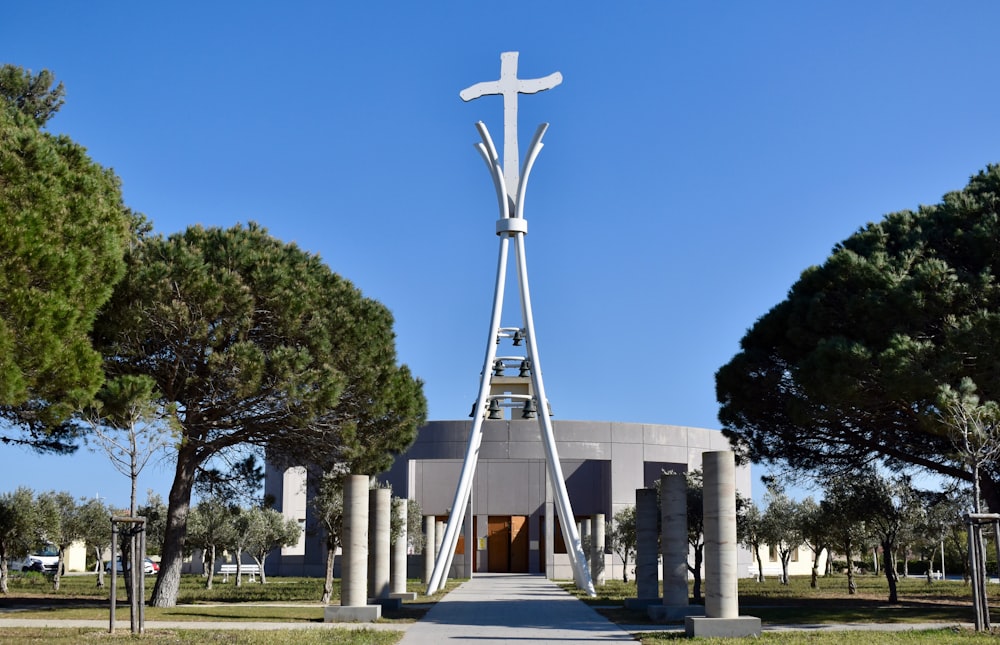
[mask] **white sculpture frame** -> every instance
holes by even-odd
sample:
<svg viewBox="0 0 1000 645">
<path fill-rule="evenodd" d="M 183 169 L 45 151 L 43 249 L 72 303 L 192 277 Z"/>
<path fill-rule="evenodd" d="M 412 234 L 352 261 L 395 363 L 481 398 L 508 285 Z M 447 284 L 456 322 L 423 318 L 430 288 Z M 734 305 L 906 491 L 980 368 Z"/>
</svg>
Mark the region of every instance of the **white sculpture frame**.
<svg viewBox="0 0 1000 645">
<path fill-rule="evenodd" d="M 449 570 L 468 506 L 482 438 L 482 426 L 491 396 L 491 374 L 494 367 L 499 339 L 508 335 L 511 328 L 501 328 L 501 323 L 510 240 L 514 240 L 523 329 L 534 397 L 537 401 L 537 413 L 544 445 L 549 481 L 554 494 L 554 503 L 568 551 L 576 585 L 591 596 L 596 595 L 570 502 L 559 458 L 543 380 L 530 299 L 524 238 L 527 232 L 527 222 L 524 218 L 525 193 L 530 172 L 543 146 L 542 139 L 548 127 L 546 122 L 538 127 L 530 144 L 519 177 L 517 170 L 516 93 L 532 93 L 557 86 L 563 77 L 557 72 L 541 79 L 520 80 L 516 78 L 517 51 L 501 54 L 502 66 L 500 81 L 477 84 L 463 91 L 460 96 L 467 101 L 488 94 L 502 94 L 505 99 L 505 162 L 503 167 L 485 123 L 475 124 L 482 140 L 476 147 L 486 164 L 496 189 L 500 216 L 495 225 L 500 241 L 492 313 L 479 390 L 473 412 L 473 420 L 464 461 L 443 539 L 427 589 L 428 596 L 441 588 Z M 527 398 L 508 394 L 507 399 Z M 515 195 L 510 195 L 509 188 L 515 188 Z"/>
</svg>

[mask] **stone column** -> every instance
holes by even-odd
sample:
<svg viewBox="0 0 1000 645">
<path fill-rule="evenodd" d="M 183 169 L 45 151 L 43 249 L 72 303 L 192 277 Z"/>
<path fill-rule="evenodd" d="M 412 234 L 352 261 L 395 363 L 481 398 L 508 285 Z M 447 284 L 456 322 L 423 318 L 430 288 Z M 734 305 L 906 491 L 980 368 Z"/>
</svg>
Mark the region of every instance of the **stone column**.
<svg viewBox="0 0 1000 645">
<path fill-rule="evenodd" d="M 435 517 L 431 515 L 425 515 L 423 518 L 424 536 L 425 538 L 423 550 L 424 558 L 424 569 L 423 584 L 429 584 L 433 571 L 436 556 L 435 525 Z"/>
<path fill-rule="evenodd" d="M 343 549 L 341 606 L 359 607 L 367 605 L 367 570 L 368 552 L 369 478 L 365 475 L 351 475 L 345 480 L 344 499 L 345 515 L 343 523 Z"/>
<path fill-rule="evenodd" d="M 407 590 L 407 546 L 408 538 L 407 515 L 407 499 L 396 499 L 393 504 L 393 509 L 396 515 L 397 521 L 401 526 L 401 530 L 392 546 L 392 555 L 390 573 L 390 594 L 405 594 Z"/>
<path fill-rule="evenodd" d="M 372 598 L 387 598 L 389 594 L 390 570 L 390 533 L 391 511 L 391 490 L 387 488 L 370 489 L 369 544 L 369 593 Z"/>
<path fill-rule="evenodd" d="M 650 617 L 660 621 L 673 621 L 701 611 L 701 607 L 689 607 L 687 578 L 688 574 L 687 491 L 686 479 L 684 474 L 663 474 L 660 479 L 661 545 L 663 592 L 662 607 L 648 609 Z"/>
<path fill-rule="evenodd" d="M 435 521 L 435 529 L 434 548 L 435 560 L 442 550 L 442 543 L 446 527 L 445 521 Z M 445 576 L 448 577 L 448 572 L 445 572 Z"/>
<path fill-rule="evenodd" d="M 661 475 L 661 543 L 663 567 L 663 604 L 669 606 L 687 606 L 689 602 L 688 593 L 688 556 L 689 548 L 687 518 L 687 488 L 686 477 L 682 474 Z"/>
<path fill-rule="evenodd" d="M 605 515 L 601 513 L 593 515 L 592 522 L 591 577 L 595 585 L 600 586 L 606 584 L 605 573 L 605 549 L 606 545 L 605 534 L 606 527 L 605 522 Z"/>
<path fill-rule="evenodd" d="M 736 496 L 734 455 L 731 451 L 718 452 L 707 452 L 703 454 L 705 562 L 705 615 L 711 618 L 733 618 L 739 616 L 737 578 Z"/>
<path fill-rule="evenodd" d="M 703 452 L 703 501 L 705 552 L 705 617 L 689 616 L 685 617 L 685 632 L 688 637 L 734 637 L 759 636 L 761 632 L 761 622 L 759 618 L 739 615 L 737 577 L 736 497 L 735 460 L 732 451 Z"/>
<path fill-rule="evenodd" d="M 591 522 L 590 518 L 582 518 L 579 523 L 579 533 L 585 556 L 586 556 L 589 561 L 591 550 L 590 552 L 591 546 L 590 544 L 591 540 Z"/>
<path fill-rule="evenodd" d="M 636 602 L 625 604 L 637 608 L 641 608 L 659 600 L 658 577 L 658 543 L 657 523 L 659 514 L 656 491 L 651 489 L 636 489 L 636 573 L 637 595 Z"/>
</svg>

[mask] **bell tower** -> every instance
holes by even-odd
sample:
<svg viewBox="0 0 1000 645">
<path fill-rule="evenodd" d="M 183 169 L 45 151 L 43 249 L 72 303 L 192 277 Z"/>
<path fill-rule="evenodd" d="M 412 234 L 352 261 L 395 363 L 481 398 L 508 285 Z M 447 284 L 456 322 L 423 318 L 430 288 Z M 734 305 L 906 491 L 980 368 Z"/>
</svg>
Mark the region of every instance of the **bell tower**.
<svg viewBox="0 0 1000 645">
<path fill-rule="evenodd" d="M 517 102 L 519 94 L 529 94 L 553 88 L 563 81 L 559 72 L 535 79 L 517 79 L 518 52 L 501 53 L 500 80 L 474 84 L 460 93 L 462 100 L 469 101 L 489 94 L 501 94 L 504 100 L 504 157 L 502 163 L 485 124 L 479 121 L 476 125 L 481 141 L 475 145 L 487 167 L 495 186 L 500 218 L 496 221 L 495 233 L 499 238 L 499 252 L 491 318 L 478 394 L 471 415 L 473 419 L 462 469 L 442 542 L 427 589 L 429 595 L 442 587 L 451 563 L 468 506 L 481 443 L 483 420 L 507 418 L 507 411 L 526 419 L 537 419 L 545 451 L 547 476 L 553 493 L 553 500 L 577 586 L 593 596 L 595 592 L 575 521 L 557 451 L 534 327 L 526 264 L 525 239 L 528 228 L 524 215 L 525 193 L 530 172 L 539 153 L 548 124 L 541 124 L 537 129 L 521 165 L 517 146 Z M 514 247 L 520 304 L 521 325 L 502 326 L 505 285 L 511 243 Z"/>
</svg>

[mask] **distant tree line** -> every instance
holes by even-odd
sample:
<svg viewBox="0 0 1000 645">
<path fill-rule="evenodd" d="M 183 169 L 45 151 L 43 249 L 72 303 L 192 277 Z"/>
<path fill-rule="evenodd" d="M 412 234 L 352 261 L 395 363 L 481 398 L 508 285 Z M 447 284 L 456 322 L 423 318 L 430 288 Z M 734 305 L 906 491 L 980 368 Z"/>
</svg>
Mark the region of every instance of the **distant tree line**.
<svg viewBox="0 0 1000 645">
<path fill-rule="evenodd" d="M 758 581 L 765 580 L 764 558 L 776 558 L 780 566 L 782 584 L 788 584 L 790 562 L 799 549 L 806 546 L 812 557 L 810 586 L 817 589 L 820 577 L 832 575 L 835 559 L 841 559 L 849 594 L 856 593 L 855 577 L 860 569 L 883 574 L 888 582 L 889 602 L 898 602 L 897 586 L 899 575 L 909 575 L 911 565 L 932 581 L 932 572 L 944 570 L 942 547 L 946 550 L 948 566 L 955 573 L 968 574 L 967 532 L 961 514 L 971 503 L 968 491 L 954 485 L 938 492 L 917 489 L 908 476 L 886 475 L 869 468 L 862 478 L 831 478 L 822 482 L 823 498 L 817 503 L 811 496 L 799 501 L 791 499 L 777 480 L 769 480 L 763 507 L 741 496 L 737 506 L 737 530 L 739 542 L 749 550 L 756 564 Z M 689 570 L 694 581 L 693 599 L 701 601 L 700 587 L 704 544 L 701 472 L 692 471 L 686 474 L 688 485 L 688 522 L 690 553 Z M 608 547 L 623 562 L 623 581 L 628 582 L 629 563 L 634 562 L 636 543 L 635 506 L 627 506 L 616 513 L 607 525 Z M 825 553 L 826 568 L 821 572 L 819 567 Z"/>
</svg>

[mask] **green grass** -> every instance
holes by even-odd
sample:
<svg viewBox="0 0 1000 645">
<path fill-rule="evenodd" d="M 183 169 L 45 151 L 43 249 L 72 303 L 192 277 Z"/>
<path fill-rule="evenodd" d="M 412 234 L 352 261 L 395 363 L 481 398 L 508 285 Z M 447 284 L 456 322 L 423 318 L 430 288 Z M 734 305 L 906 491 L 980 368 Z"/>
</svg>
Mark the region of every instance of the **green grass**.
<svg viewBox="0 0 1000 645">
<path fill-rule="evenodd" d="M 760 617 L 764 623 L 799 624 L 871 623 L 972 622 L 973 616 L 969 587 L 960 581 L 935 581 L 928 584 L 924 578 L 900 579 L 898 586 L 899 603 L 888 604 L 888 584 L 883 576 L 856 576 L 857 594 L 848 595 L 846 575 L 819 579 L 819 589 L 809 587 L 809 578 L 792 578 L 789 585 L 781 585 L 776 578 L 761 583 L 748 579 L 739 580 L 740 605 L 741 613 Z M 618 624 L 640 625 L 652 623 L 644 611 L 623 608 L 624 599 L 636 596 L 635 584 L 614 580 L 598 588 L 596 598 L 588 598 L 570 585 L 565 585 L 566 589 Z M 996 624 L 1000 622 L 1000 587 L 991 584 L 988 591 L 991 604 L 991 620 Z"/>
<path fill-rule="evenodd" d="M 791 645 L 805 643 L 812 645 L 852 645 L 862 641 L 865 645 L 937 645 L 955 643 L 962 645 L 997 644 L 1000 640 L 996 636 L 951 628 L 934 630 L 891 632 L 860 632 L 856 631 L 836 632 L 764 632 L 755 642 L 779 645 Z M 680 641 L 694 642 L 700 645 L 747 645 L 748 638 L 709 638 L 689 639 L 682 634 L 644 633 L 638 635 L 643 645 L 655 645 L 660 643 Z"/>
<path fill-rule="evenodd" d="M 761 617 L 764 623 L 803 624 L 861 623 L 972 622 L 970 588 L 960 581 L 936 581 L 928 585 L 925 579 L 904 579 L 899 581 L 899 604 L 887 604 L 887 584 L 883 576 L 858 576 L 858 594 L 848 595 L 846 576 L 821 578 L 818 589 L 809 588 L 809 578 L 793 578 L 788 586 L 771 579 L 763 583 L 742 579 L 739 584 L 741 612 Z M 214 590 L 204 590 L 204 578 L 184 575 L 178 595 L 179 606 L 172 608 L 145 607 L 146 620 L 237 621 L 270 621 L 312 623 L 322 622 L 323 608 L 319 603 L 323 581 L 311 578 L 269 578 L 266 585 L 244 581 L 241 587 L 217 579 Z M 60 592 L 53 591 L 50 578 L 37 574 L 12 576 L 9 595 L 0 598 L 0 609 L 19 609 L 5 615 L 26 618 L 94 619 L 106 621 L 108 617 L 107 589 L 96 589 L 94 575 L 64 577 Z M 401 639 L 401 631 L 305 629 L 265 631 L 210 630 L 148 630 L 143 640 L 159 643 L 186 643 L 309 644 L 313 643 L 390 644 Z M 1000 645 L 1000 637 L 963 630 L 943 629 L 897 632 L 765 632 L 760 640 L 769 643 L 848 644 L 863 640 L 868 645 L 959 643 Z M 114 642 L 133 639 L 126 629 L 111 637 L 105 629 L 35 628 L 0 629 L 0 643 L 76 643 L 97 640 Z M 644 612 L 624 610 L 623 600 L 635 596 L 635 584 L 616 580 L 598 588 L 598 598 L 580 597 L 616 622 L 627 625 L 650 624 Z M 401 614 L 382 619 L 386 622 L 408 622 L 419 618 L 432 603 L 463 581 L 449 581 L 445 590 L 430 598 L 420 595 L 414 603 L 406 603 Z M 645 632 L 638 635 L 645 645 L 684 639 L 676 630 L 667 633 Z M 746 641 L 742 639 L 698 639 L 706 645 L 744 645 Z M 989 586 L 991 604 L 1000 606 L 1000 587 Z M 128 608 L 121 592 L 118 620 L 128 620 Z M 418 580 L 410 580 L 408 588 L 421 594 L 424 588 Z M 993 611 L 993 624 L 1000 624 L 1000 612 Z M 153 580 L 147 579 L 147 594 L 151 592 Z M 339 602 L 337 580 L 333 603 Z M 570 583 L 565 588 L 580 596 Z"/>
<path fill-rule="evenodd" d="M 298 630 L 252 631 L 218 630 L 146 630 L 141 638 L 142 642 L 163 643 L 190 643 L 264 645 L 314 645 L 335 643 L 349 645 L 392 645 L 402 638 L 403 633 L 399 631 L 379 631 L 367 629 L 354 630 L 334 629 L 302 629 Z M 66 628 L 0 628 L 0 643 L 37 643 L 74 645 L 90 642 L 135 642 L 135 638 L 126 630 L 119 630 L 112 636 L 105 630 Z"/>
<path fill-rule="evenodd" d="M 146 606 L 144 610 L 146 621 L 169 620 L 212 621 L 219 620 L 273 622 L 323 622 L 323 606 L 319 601 L 322 595 L 323 579 L 271 576 L 266 584 L 244 582 L 240 587 L 235 586 L 232 576 L 227 584 L 216 580 L 211 590 L 204 589 L 204 579 L 199 575 L 184 575 L 181 580 L 177 607 L 163 608 Z M 21 618 L 45 618 L 107 620 L 109 616 L 108 596 L 110 592 L 109 579 L 104 589 L 96 588 L 96 576 L 86 575 L 63 577 L 59 591 L 53 590 L 50 577 L 35 573 L 11 576 L 8 595 L 0 598 L 0 609 L 17 609 L 12 615 Z M 450 579 L 442 590 L 430 597 L 421 595 L 425 588 L 419 580 L 408 580 L 408 590 L 418 592 L 417 600 L 404 602 L 402 610 L 385 614 L 382 622 L 411 622 L 422 617 L 431 604 L 463 581 Z M 119 585 L 116 596 L 118 604 L 116 615 L 117 620 L 128 620 L 130 614 L 123 588 Z M 331 604 L 340 604 L 339 580 L 335 580 Z M 147 578 L 146 599 L 152 594 L 153 579 Z"/>
</svg>

